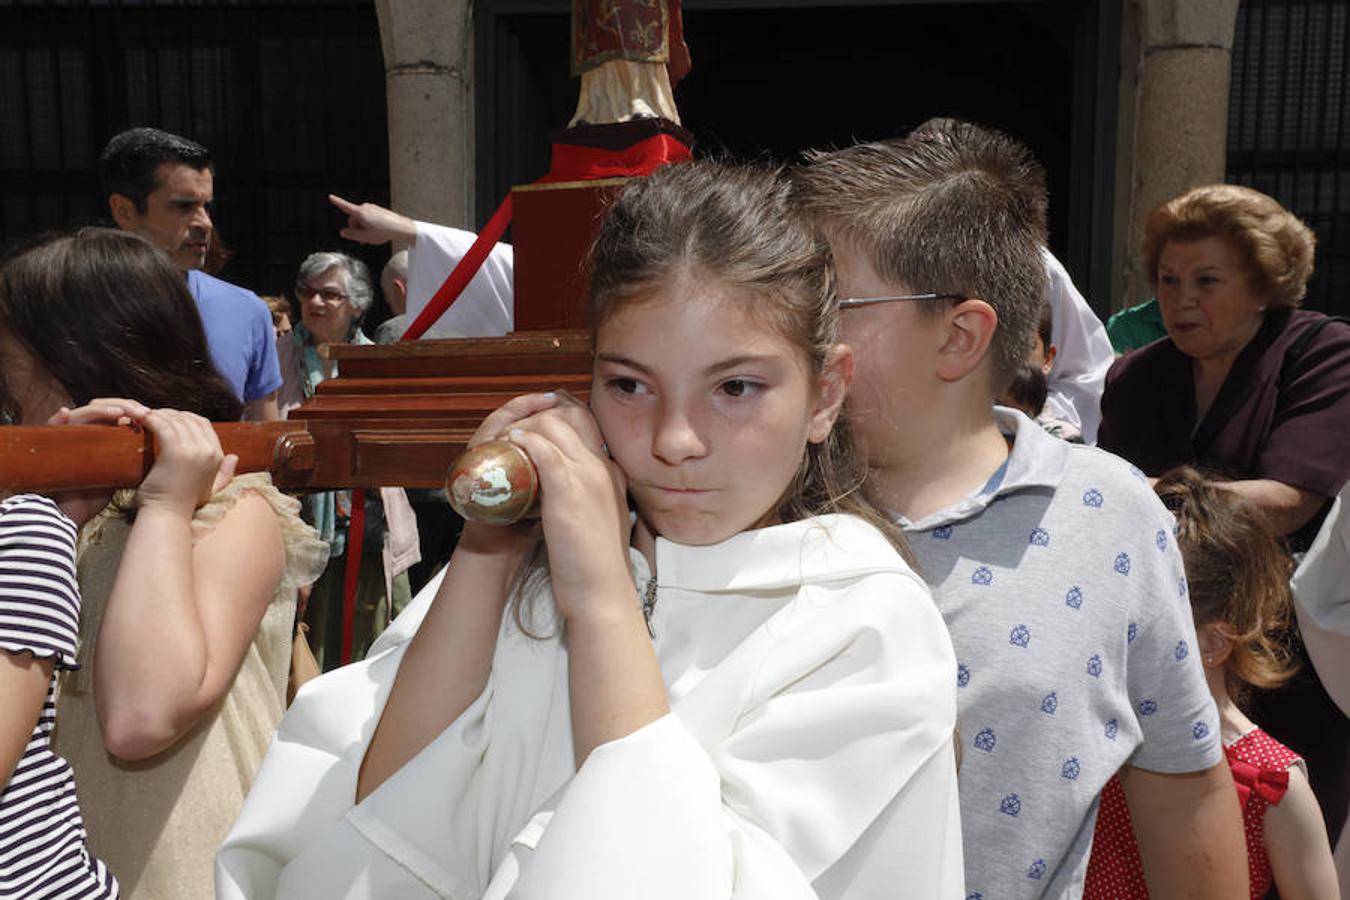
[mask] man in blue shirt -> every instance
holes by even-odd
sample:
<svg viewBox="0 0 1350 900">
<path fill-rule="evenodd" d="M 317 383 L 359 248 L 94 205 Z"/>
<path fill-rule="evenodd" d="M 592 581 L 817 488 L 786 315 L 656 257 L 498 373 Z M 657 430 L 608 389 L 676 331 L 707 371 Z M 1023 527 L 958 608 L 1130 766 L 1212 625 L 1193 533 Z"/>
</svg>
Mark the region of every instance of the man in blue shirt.
<svg viewBox="0 0 1350 900">
<path fill-rule="evenodd" d="M 112 217 L 118 228 L 139 233 L 163 249 L 186 274 L 187 285 L 198 306 L 214 364 L 245 403 L 245 419 L 266 420 L 279 418 L 276 397 L 281 379 L 270 312 L 255 293 L 201 272 L 214 231 L 209 209 L 214 197 L 210 151 L 191 140 L 156 129 L 142 127 L 125 130 L 111 139 L 98 158 L 100 179 Z"/>
</svg>

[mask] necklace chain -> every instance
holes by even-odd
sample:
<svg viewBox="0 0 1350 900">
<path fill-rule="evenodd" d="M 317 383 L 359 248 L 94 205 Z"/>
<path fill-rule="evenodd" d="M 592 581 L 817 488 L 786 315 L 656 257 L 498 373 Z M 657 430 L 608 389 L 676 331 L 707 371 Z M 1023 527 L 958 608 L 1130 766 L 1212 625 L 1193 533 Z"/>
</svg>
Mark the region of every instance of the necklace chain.
<svg viewBox="0 0 1350 900">
<path fill-rule="evenodd" d="M 645 587 L 642 602 L 642 611 L 649 635 L 654 638 L 654 631 L 652 627 L 652 620 L 657 598 L 657 583 L 654 576 L 649 578 Z"/>
</svg>

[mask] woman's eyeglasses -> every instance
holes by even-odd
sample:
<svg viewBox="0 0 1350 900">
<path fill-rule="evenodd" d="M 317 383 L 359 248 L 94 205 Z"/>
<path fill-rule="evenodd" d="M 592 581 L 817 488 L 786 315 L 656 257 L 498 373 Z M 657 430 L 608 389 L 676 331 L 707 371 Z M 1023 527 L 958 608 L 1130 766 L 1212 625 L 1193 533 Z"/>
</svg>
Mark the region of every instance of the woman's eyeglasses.
<svg viewBox="0 0 1350 900">
<path fill-rule="evenodd" d="M 334 304 L 348 299 L 348 294 L 332 288 L 314 288 L 307 284 L 297 283 L 294 288 L 295 294 L 300 301 L 307 301 L 317 294 L 325 303 Z"/>
</svg>

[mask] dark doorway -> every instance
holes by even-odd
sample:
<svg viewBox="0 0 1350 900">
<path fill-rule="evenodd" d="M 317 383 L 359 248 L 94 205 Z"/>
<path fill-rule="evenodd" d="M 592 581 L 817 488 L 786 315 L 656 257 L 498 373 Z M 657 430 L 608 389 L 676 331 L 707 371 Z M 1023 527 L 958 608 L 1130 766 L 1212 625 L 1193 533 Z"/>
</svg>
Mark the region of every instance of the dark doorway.
<svg viewBox="0 0 1350 900">
<path fill-rule="evenodd" d="M 1092 2 L 749 6 L 740 0 L 691 0 L 684 9 L 685 30 L 695 67 L 675 93 L 684 123 L 699 140 L 700 152 L 789 161 L 805 149 L 899 136 L 930 116 L 947 115 L 975 120 L 1007 131 L 1027 144 L 1047 168 L 1050 191 L 1050 244 L 1102 312 L 1108 301 L 1111 186 L 1113 182 L 1119 27 L 1112 4 Z M 569 17 L 565 4 L 545 0 L 485 0 L 478 19 L 478 215 L 483 221 L 512 185 L 536 179 L 548 166 L 548 131 L 565 125 L 575 106 L 577 87 L 568 70 Z"/>
<path fill-rule="evenodd" d="M 95 158 L 108 138 L 124 128 L 146 124 L 194 138 L 212 150 L 216 171 L 215 223 L 235 254 L 222 276 L 265 294 L 289 290 L 300 258 L 317 249 L 340 248 L 382 265 L 388 249 L 359 248 L 336 235 L 341 219 L 324 198 L 331 191 L 388 203 L 388 168 L 383 65 L 375 10 L 370 0 L 236 0 L 230 3 L 203 3 L 190 0 L 121 0 L 41 4 L 0 0 L 0 246 L 43 232 L 99 222 L 107 216 L 95 174 Z"/>
</svg>

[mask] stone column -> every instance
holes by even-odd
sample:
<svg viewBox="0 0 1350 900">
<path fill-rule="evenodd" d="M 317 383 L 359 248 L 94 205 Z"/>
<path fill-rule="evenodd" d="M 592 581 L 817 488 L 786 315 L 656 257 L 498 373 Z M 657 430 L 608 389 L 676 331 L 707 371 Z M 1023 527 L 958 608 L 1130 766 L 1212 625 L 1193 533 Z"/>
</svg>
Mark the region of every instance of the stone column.
<svg viewBox="0 0 1350 900">
<path fill-rule="evenodd" d="M 470 229 L 476 228 L 473 219 L 474 142 L 472 80 L 472 25 L 470 0 L 376 0 L 386 72 L 391 205 L 395 210 L 421 220 Z"/>
<path fill-rule="evenodd" d="M 1125 303 L 1136 304 L 1150 297 L 1150 289 L 1137 254 L 1147 216 L 1158 204 L 1192 187 L 1224 180 L 1230 70 L 1238 0 L 1139 0 L 1140 56 L 1137 81 Z"/>
</svg>

